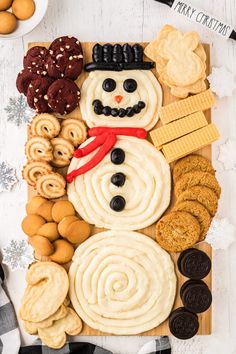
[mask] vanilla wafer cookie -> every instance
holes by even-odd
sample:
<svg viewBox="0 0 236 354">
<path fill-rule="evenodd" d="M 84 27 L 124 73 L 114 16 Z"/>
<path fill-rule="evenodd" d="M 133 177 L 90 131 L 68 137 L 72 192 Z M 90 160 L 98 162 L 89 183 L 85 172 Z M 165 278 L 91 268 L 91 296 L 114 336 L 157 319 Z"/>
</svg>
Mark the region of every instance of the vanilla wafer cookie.
<svg viewBox="0 0 236 354">
<path fill-rule="evenodd" d="M 203 112 L 199 111 L 169 124 L 165 125 L 150 132 L 151 138 L 154 144 L 157 148 L 161 148 L 162 145 L 185 135 L 194 131 L 207 125 L 208 123 Z"/>
<path fill-rule="evenodd" d="M 209 88 L 208 90 L 198 94 L 179 101 L 174 102 L 160 108 L 160 118 L 163 124 L 166 124 L 170 122 L 199 111 L 203 111 L 210 108 L 214 105 L 215 101 L 215 96 Z"/>
<path fill-rule="evenodd" d="M 210 144 L 219 138 L 219 133 L 215 124 L 212 123 L 200 129 L 182 137 L 176 140 L 164 145 L 163 146 L 162 150 L 166 158 L 169 163 L 189 154 L 206 146 Z"/>
</svg>

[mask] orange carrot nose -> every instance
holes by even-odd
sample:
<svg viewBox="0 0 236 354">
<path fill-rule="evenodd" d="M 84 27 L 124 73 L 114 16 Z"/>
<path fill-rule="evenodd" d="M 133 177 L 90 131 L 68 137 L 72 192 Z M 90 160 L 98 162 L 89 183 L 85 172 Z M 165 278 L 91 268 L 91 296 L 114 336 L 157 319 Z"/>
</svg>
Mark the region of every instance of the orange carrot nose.
<svg viewBox="0 0 236 354">
<path fill-rule="evenodd" d="M 120 103 L 122 101 L 123 97 L 124 96 L 118 95 L 114 97 L 117 103 Z"/>
</svg>

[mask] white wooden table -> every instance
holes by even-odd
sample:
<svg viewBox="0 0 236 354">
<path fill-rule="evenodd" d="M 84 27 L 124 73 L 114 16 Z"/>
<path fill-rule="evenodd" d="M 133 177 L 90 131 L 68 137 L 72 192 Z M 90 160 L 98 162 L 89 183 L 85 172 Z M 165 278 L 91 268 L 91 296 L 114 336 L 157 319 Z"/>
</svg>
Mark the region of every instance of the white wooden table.
<svg viewBox="0 0 236 354">
<path fill-rule="evenodd" d="M 4 109 L 8 102 L 9 97 L 16 96 L 15 79 L 18 72 L 22 67 L 22 57 L 29 41 L 49 41 L 59 36 L 68 34 L 76 36 L 82 41 L 148 41 L 154 38 L 159 29 L 166 23 L 175 25 L 182 30 L 197 30 L 200 34 L 203 42 L 212 43 L 212 65 L 217 66 L 224 65 L 236 74 L 236 42 L 223 40 L 197 26 L 193 26 L 190 22 L 173 16 L 167 6 L 161 5 L 151 0 L 50 0 L 47 14 L 39 26 L 32 32 L 21 39 L 10 41 L 0 41 L 0 91 L 1 95 L 0 106 L 0 160 L 6 160 L 17 168 L 19 177 L 22 164 L 24 160 L 24 144 L 26 136 L 26 127 L 18 128 L 7 121 Z M 236 256 L 236 243 L 227 251 L 220 251 L 214 252 L 213 268 L 213 335 L 204 337 L 197 337 L 185 343 L 172 338 L 173 346 L 173 353 L 183 354 L 187 353 L 208 354 L 236 354 Z M 214 146 L 213 152 L 216 171 L 223 190 L 218 213 L 220 217 L 227 216 L 232 223 L 236 223 L 235 213 L 236 209 L 236 172 L 225 172 L 220 163 L 216 159 L 218 155 L 218 146 L 224 142 L 228 137 L 236 138 L 236 92 L 233 98 L 220 99 L 213 111 L 213 119 L 217 124 L 221 132 L 221 138 Z M 21 221 L 25 213 L 24 208 L 26 200 L 26 184 L 21 181 L 11 193 L 0 193 L 0 247 L 6 245 L 11 238 L 22 238 Z M 140 346 L 152 338 L 146 337 L 86 337 L 79 340 L 86 340 L 101 345 L 117 354 L 136 354 Z M 193 3 L 226 20 L 236 26 L 236 0 L 192 0 Z M 8 288 L 13 302 L 17 310 L 25 286 L 24 271 L 8 274 Z M 23 334 L 23 342 L 29 345 L 35 338 Z"/>
</svg>

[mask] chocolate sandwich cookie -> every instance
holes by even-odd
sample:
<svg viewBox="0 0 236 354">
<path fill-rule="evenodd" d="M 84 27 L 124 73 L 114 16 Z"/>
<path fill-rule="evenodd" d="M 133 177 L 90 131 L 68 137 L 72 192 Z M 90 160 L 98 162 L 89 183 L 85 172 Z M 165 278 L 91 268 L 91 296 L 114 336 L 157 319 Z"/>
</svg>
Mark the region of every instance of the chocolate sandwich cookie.
<svg viewBox="0 0 236 354">
<path fill-rule="evenodd" d="M 35 74 L 45 76 L 47 75 L 46 62 L 47 59 L 49 55 L 49 50 L 42 46 L 34 46 L 28 50 L 23 60 L 24 69 L 26 69 L 31 72 Z"/>
<path fill-rule="evenodd" d="M 30 107 L 34 109 L 39 113 L 48 113 L 52 111 L 50 107 L 49 107 L 46 99 L 45 98 L 46 92 L 47 94 L 48 89 L 53 82 L 54 81 L 52 78 L 39 76 L 37 78 L 32 81 L 31 82 L 28 88 L 27 93 L 27 101 Z"/>
<path fill-rule="evenodd" d="M 19 92 L 24 94 L 25 96 L 27 95 L 27 91 L 30 83 L 31 83 L 31 81 L 37 78 L 37 74 L 34 74 L 26 69 L 23 69 L 18 75 L 16 81 L 16 86 Z"/>
<path fill-rule="evenodd" d="M 79 76 L 83 68 L 83 55 L 82 48 L 79 41 L 75 37 L 71 37 L 64 36 L 66 37 L 61 37 L 53 41 L 49 49 L 50 55 L 48 58 L 46 65 L 49 75 L 50 76 L 56 78 L 68 78 L 74 80 Z"/>
<path fill-rule="evenodd" d="M 191 338 L 195 335 L 197 334 L 199 327 L 198 316 L 195 314 L 182 307 L 177 309 L 172 312 L 169 318 L 169 325 L 170 331 L 175 337 L 179 339 L 186 340 Z"/>
<path fill-rule="evenodd" d="M 211 306 L 212 300 L 212 296 L 210 291 L 207 285 L 201 280 L 189 280 L 183 284 L 180 290 L 180 296 L 182 301 L 185 308 L 190 311 L 196 313 L 200 313 L 204 312 Z"/>
<path fill-rule="evenodd" d="M 195 280 L 199 280 L 202 279 L 208 275 L 211 269 L 211 261 L 207 254 L 204 252 L 200 250 L 194 248 L 190 248 L 190 249 L 183 251 L 180 255 L 177 262 L 179 270 L 184 276 Z"/>
<path fill-rule="evenodd" d="M 71 112 L 78 106 L 80 97 L 80 91 L 77 85 L 72 81 L 68 79 L 59 79 L 55 81 L 52 84 L 49 88 L 47 92 L 46 98 L 49 106 L 53 111 L 62 115 L 66 114 Z"/>
</svg>

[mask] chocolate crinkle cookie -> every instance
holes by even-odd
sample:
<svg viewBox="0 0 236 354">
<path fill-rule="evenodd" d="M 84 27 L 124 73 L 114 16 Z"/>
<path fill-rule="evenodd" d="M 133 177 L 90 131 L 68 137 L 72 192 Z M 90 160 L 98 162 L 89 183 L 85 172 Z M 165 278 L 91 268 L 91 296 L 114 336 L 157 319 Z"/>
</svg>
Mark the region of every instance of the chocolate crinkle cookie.
<svg viewBox="0 0 236 354">
<path fill-rule="evenodd" d="M 186 340 L 191 338 L 198 333 L 199 325 L 198 316 L 194 313 L 193 313 L 182 307 L 177 309 L 172 312 L 169 318 L 169 325 L 170 331 L 175 337 L 179 339 Z"/>
<path fill-rule="evenodd" d="M 49 53 L 48 49 L 42 46 L 34 46 L 28 50 L 23 60 L 24 69 L 26 69 L 31 72 L 35 74 L 45 76 L 47 75 L 46 62 L 49 55 Z"/>
<path fill-rule="evenodd" d="M 36 79 L 32 80 L 30 84 L 29 85 L 27 92 L 27 101 L 30 107 L 34 109 L 39 113 L 48 113 L 52 111 L 52 110 L 49 106 L 47 100 L 46 101 L 45 96 L 47 93 L 48 89 L 52 83 L 53 83 L 54 79 L 47 77 L 38 76 Z"/>
<path fill-rule="evenodd" d="M 59 79 L 55 81 L 54 81 L 52 85 L 50 85 L 50 86 L 45 97 L 47 101 L 49 106 L 53 111 L 62 115 L 64 115 L 71 112 L 78 106 L 80 97 L 80 91 L 77 85 L 72 81 L 68 79 Z"/>
<path fill-rule="evenodd" d="M 72 37 L 65 36 L 56 39 L 52 43 L 49 48 L 49 52 L 50 54 L 47 60 L 46 66 L 49 76 L 56 78 L 68 78 L 74 80 L 79 76 L 83 68 L 83 55 L 82 48 L 80 42 L 76 38 Z"/>
<path fill-rule="evenodd" d="M 36 79 L 38 77 L 37 74 L 35 74 L 31 72 L 27 69 L 23 69 L 18 75 L 16 81 L 16 86 L 19 92 L 24 94 L 25 96 L 27 95 L 27 91 L 30 84 L 32 80 Z"/>
</svg>

